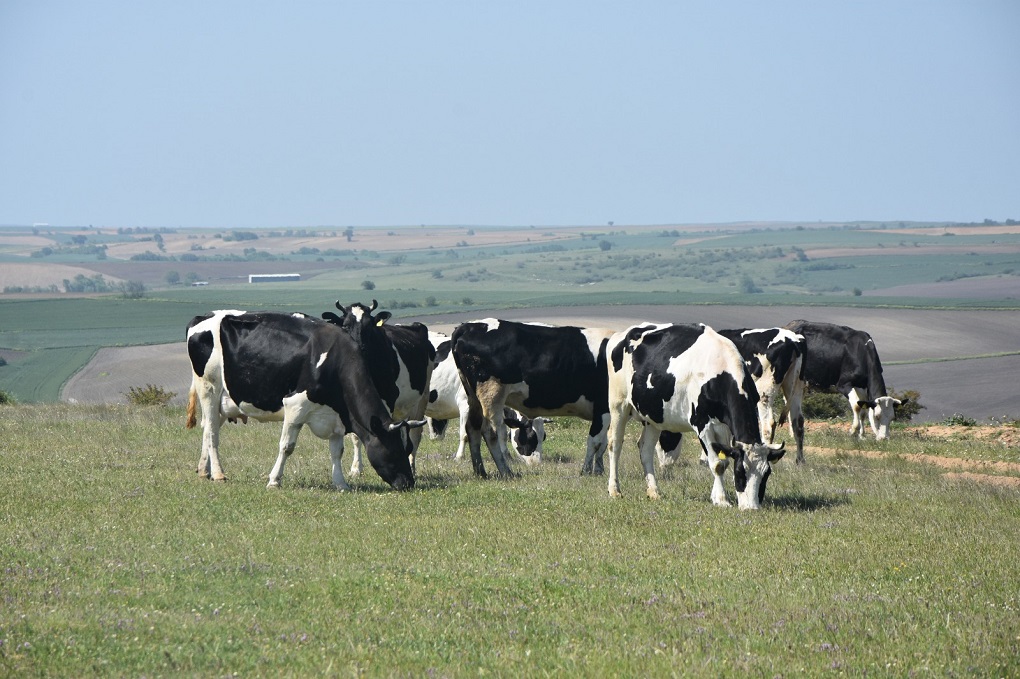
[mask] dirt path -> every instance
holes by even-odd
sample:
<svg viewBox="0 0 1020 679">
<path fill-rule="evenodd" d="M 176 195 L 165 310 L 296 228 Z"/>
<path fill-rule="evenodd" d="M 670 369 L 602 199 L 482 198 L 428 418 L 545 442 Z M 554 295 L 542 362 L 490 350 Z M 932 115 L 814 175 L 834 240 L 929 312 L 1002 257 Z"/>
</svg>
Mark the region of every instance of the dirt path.
<svg viewBox="0 0 1020 679">
<path fill-rule="evenodd" d="M 1020 490 L 1020 463 L 1011 462 L 978 460 L 913 453 L 890 453 L 874 450 L 858 450 L 805 446 L 805 457 L 816 455 L 825 457 L 850 456 L 872 459 L 886 459 L 898 457 L 913 463 L 939 467 L 946 470 L 945 478 L 962 479 Z M 1020 428 L 980 426 L 974 427 L 952 427 L 941 425 L 913 428 L 910 433 L 918 436 L 938 438 L 946 441 L 970 439 L 975 440 L 996 441 L 1009 448 L 1020 447 Z M 811 430 L 819 431 L 833 428 L 827 423 L 814 424 L 808 423 L 806 439 L 810 439 Z"/>
</svg>

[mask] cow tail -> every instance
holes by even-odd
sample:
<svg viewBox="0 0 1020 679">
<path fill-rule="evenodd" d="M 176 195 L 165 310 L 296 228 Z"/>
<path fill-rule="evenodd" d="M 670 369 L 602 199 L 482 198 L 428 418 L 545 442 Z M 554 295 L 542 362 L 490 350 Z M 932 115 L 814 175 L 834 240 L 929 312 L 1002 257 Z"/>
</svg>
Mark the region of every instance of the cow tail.
<svg viewBox="0 0 1020 679">
<path fill-rule="evenodd" d="M 189 397 L 186 420 L 186 429 L 193 429 L 196 425 L 196 412 L 197 392 L 193 383 L 189 391 Z"/>
</svg>

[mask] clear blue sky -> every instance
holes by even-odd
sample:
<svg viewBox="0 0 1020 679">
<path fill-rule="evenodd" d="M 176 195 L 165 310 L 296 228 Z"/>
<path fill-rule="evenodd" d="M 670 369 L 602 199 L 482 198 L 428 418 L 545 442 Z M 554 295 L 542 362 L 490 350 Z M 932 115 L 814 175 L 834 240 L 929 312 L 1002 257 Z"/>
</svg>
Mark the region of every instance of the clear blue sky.
<svg viewBox="0 0 1020 679">
<path fill-rule="evenodd" d="M 1015 0 L 733 1 L 344 1 L 166 0 L 0 0 L 0 224 L 233 227 L 455 224 L 511 225 L 667 224 L 753 220 L 1020 220 L 1020 3 Z"/>
</svg>

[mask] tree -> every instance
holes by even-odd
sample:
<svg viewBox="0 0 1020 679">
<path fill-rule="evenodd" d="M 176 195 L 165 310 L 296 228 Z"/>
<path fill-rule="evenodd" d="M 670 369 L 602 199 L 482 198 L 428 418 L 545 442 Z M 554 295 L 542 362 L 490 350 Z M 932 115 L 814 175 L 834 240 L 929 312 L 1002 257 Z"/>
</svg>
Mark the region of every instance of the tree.
<svg viewBox="0 0 1020 679">
<path fill-rule="evenodd" d="M 367 290 L 365 291 L 370 291 L 375 289 L 376 285 L 373 281 L 369 280 L 364 280 L 361 284 L 362 289 Z"/>
<path fill-rule="evenodd" d="M 612 247 L 612 242 L 605 240 L 601 240 L 599 243 L 600 250 L 605 251 L 609 251 Z"/>
<path fill-rule="evenodd" d="M 138 281 L 128 281 L 122 285 L 122 294 L 125 299 L 140 299 L 144 296 L 146 288 L 142 282 Z"/>
<path fill-rule="evenodd" d="M 164 277 L 167 284 L 172 286 L 177 285 L 181 282 L 181 277 L 178 271 L 174 270 L 166 271 L 165 277 Z"/>
<path fill-rule="evenodd" d="M 352 242 L 353 237 L 354 233 L 354 229 L 352 226 L 348 226 L 343 232 L 347 242 Z"/>
</svg>

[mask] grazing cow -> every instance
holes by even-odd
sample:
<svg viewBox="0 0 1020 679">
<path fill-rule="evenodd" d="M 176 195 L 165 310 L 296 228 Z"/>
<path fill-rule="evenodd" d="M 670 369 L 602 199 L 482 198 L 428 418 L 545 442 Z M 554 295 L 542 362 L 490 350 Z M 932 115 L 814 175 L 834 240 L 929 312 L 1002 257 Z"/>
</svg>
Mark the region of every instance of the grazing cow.
<svg viewBox="0 0 1020 679">
<path fill-rule="evenodd" d="M 279 487 L 287 457 L 293 452 L 301 426 L 307 424 L 315 435 L 329 440 L 334 487 L 349 491 L 341 466 L 344 433 L 352 430 L 366 444 L 369 460 L 384 481 L 399 490 L 414 487 L 407 430 L 425 423 L 395 422 L 372 381 L 364 355 L 351 336 L 335 326 L 304 315 L 267 312 L 218 311 L 194 318 L 188 325 L 187 342 L 193 373 L 186 426 L 194 427 L 196 400 L 201 404 L 203 439 L 199 471 L 215 480 L 224 480 L 218 450 L 220 426 L 226 418 L 249 417 L 261 421 L 284 421 L 277 460 L 269 476 L 268 487 Z"/>
<path fill-rule="evenodd" d="M 451 339 L 443 333 L 429 331 L 429 339 L 436 350 L 435 368 L 432 374 L 429 401 L 426 413 L 431 439 L 444 438 L 449 419 L 459 418 L 459 441 L 455 459 L 462 460 L 468 441 L 466 426 L 469 408 L 468 399 L 451 351 Z M 545 439 L 544 423 L 551 421 L 546 418 L 530 418 L 509 408 L 504 408 L 504 423 L 514 430 L 512 440 L 517 455 L 528 464 L 536 464 L 541 461 L 542 443 Z"/>
<path fill-rule="evenodd" d="M 373 315 L 379 303 L 374 299 L 371 306 L 356 303 L 345 308 L 338 300 L 335 305 L 341 314 L 326 312 L 321 315 L 329 322 L 339 326 L 349 333 L 363 352 L 373 383 L 393 417 L 416 421 L 423 420 L 428 403 L 430 382 L 435 362 L 435 349 L 430 341 L 427 327 L 419 322 L 406 325 L 390 325 L 385 322 L 391 318 L 391 313 L 383 310 Z M 361 444 L 356 442 L 349 475 L 353 477 L 362 472 Z M 411 458 L 412 469 L 422 431 L 416 427 L 410 433 L 412 447 Z"/>
<path fill-rule="evenodd" d="M 591 471 L 596 460 L 600 463 L 605 448 L 608 423 L 607 382 L 604 347 L 613 330 L 521 323 L 490 318 L 460 325 L 452 334 L 452 352 L 469 400 L 467 431 L 473 468 L 477 475 L 486 476 L 480 452 L 481 439 L 485 440 L 500 475 L 510 476 L 509 457 L 505 443 L 504 407 L 508 406 L 530 417 L 564 415 L 580 417 L 591 422 L 583 471 Z"/>
<path fill-rule="evenodd" d="M 863 436 L 864 425 L 859 412 L 866 407 L 871 427 L 877 440 L 888 438 L 888 427 L 894 417 L 894 407 L 905 402 L 888 396 L 882 373 L 882 367 L 874 341 L 868 333 L 838 325 L 797 320 L 785 325 L 786 328 L 804 337 L 806 349 L 800 374 L 795 386 L 797 403 L 799 403 L 806 385 L 821 389 L 834 388 L 848 398 L 853 414 L 853 422 L 849 433 L 855 436 Z M 790 426 L 797 443 L 797 462 L 803 462 L 804 419 L 802 413 L 790 411 Z"/>
<path fill-rule="evenodd" d="M 783 456 L 783 445 L 763 444 L 757 413 L 758 394 L 753 379 L 737 349 L 732 342 L 705 325 L 641 324 L 613 335 L 607 347 L 609 379 L 610 438 L 609 495 L 619 497 L 618 466 L 626 425 L 631 417 L 639 418 L 643 426 L 639 445 L 649 498 L 659 498 L 655 474 L 655 448 L 662 432 L 695 432 L 708 459 L 708 465 L 714 476 L 711 498 L 715 505 L 729 505 L 721 479 L 730 458 L 734 464 L 734 480 L 740 509 L 758 508 L 763 498 L 772 463 Z"/>
</svg>

